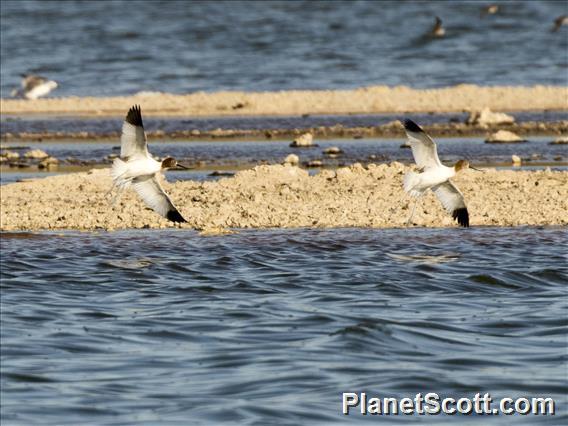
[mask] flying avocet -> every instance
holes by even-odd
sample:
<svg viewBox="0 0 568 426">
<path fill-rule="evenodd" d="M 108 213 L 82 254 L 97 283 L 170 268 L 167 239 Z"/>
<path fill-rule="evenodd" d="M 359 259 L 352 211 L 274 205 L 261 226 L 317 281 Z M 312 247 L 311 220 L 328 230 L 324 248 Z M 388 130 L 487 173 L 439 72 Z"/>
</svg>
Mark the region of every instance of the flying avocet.
<svg viewBox="0 0 568 426">
<path fill-rule="evenodd" d="M 460 160 L 452 167 L 448 167 L 442 164 L 439 159 L 435 142 L 412 120 L 406 119 L 403 124 L 410 144 L 415 162 L 419 168 L 419 172 L 410 171 L 406 173 L 403 182 L 404 190 L 412 196 L 417 198 L 407 223 L 411 221 L 419 198 L 430 188 L 440 201 L 443 206 L 462 227 L 469 227 L 469 215 L 463 195 L 459 190 L 449 179 L 455 176 L 457 172 L 470 168 L 478 170 L 470 166 L 468 161 Z"/>
<path fill-rule="evenodd" d="M 111 173 L 113 180 L 113 186 L 109 192 L 117 187 L 117 193 L 113 200 L 114 204 L 123 190 L 131 186 L 149 207 L 172 222 L 186 222 L 163 189 L 157 179 L 157 174 L 163 171 L 176 168 L 189 169 L 181 165 L 172 157 L 168 157 L 160 162 L 155 160 L 148 151 L 142 119 L 140 106 L 132 106 L 128 112 L 122 128 L 120 157 L 115 159 L 112 168 Z"/>
</svg>

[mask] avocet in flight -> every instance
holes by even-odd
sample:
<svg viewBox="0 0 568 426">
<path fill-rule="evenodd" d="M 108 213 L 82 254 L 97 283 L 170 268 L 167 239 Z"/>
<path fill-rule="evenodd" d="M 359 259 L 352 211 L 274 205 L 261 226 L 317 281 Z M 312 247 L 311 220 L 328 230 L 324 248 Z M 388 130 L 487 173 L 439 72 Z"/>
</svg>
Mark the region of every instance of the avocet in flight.
<svg viewBox="0 0 568 426">
<path fill-rule="evenodd" d="M 407 223 L 409 224 L 414 214 L 418 199 L 425 194 L 428 189 L 432 190 L 443 206 L 462 227 L 469 227 L 469 215 L 463 195 L 459 189 L 449 180 L 459 172 L 468 168 L 478 170 L 470 166 L 468 161 L 460 160 L 452 167 L 448 167 L 442 164 L 439 159 L 435 142 L 412 120 L 406 119 L 403 123 L 413 155 L 415 162 L 419 168 L 418 172 L 410 171 L 406 173 L 403 180 L 404 190 L 412 196 L 417 198 Z"/>
<path fill-rule="evenodd" d="M 161 161 L 157 161 L 149 154 L 142 119 L 140 106 L 132 106 L 128 112 L 122 128 L 120 157 L 115 159 L 111 171 L 113 186 L 109 193 L 117 187 L 117 193 L 113 200 L 113 204 L 121 194 L 123 190 L 131 186 L 151 209 L 171 221 L 176 222 L 186 222 L 163 189 L 157 179 L 157 174 L 163 171 L 176 168 L 189 169 L 181 165 L 172 157 L 168 157 Z"/>
</svg>

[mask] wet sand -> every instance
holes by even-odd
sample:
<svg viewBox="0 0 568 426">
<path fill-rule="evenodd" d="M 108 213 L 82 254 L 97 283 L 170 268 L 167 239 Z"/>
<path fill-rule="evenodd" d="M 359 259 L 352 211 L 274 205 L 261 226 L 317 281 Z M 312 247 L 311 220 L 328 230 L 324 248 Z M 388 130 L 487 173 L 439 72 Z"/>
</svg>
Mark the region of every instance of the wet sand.
<svg viewBox="0 0 568 426">
<path fill-rule="evenodd" d="M 312 177 L 303 169 L 290 166 L 260 166 L 237 173 L 234 177 L 211 182 L 184 181 L 173 184 L 165 182 L 164 187 L 188 223 L 175 225 L 145 207 L 133 191 L 128 190 L 114 208 L 104 198 L 111 184 L 109 169 L 99 169 L 88 172 L 57 176 L 3 186 L 0 195 L 0 229 L 5 231 L 126 229 L 131 228 L 162 228 L 175 226 L 198 229 L 208 234 L 222 233 L 231 228 L 361 227 L 387 228 L 405 226 L 413 201 L 402 193 L 402 178 L 408 167 L 395 162 L 390 164 L 371 164 L 364 168 L 358 164 L 335 170 L 323 170 Z M 454 180 L 466 197 L 472 226 L 568 225 L 568 172 L 536 171 L 505 171 L 487 170 L 485 174 L 467 170 Z M 413 221 L 417 226 L 434 227 L 457 227 L 432 193 L 427 195 L 417 209 Z"/>
<path fill-rule="evenodd" d="M 271 92 L 223 92 L 207 93 L 203 92 L 181 95 L 153 92 L 132 96 L 110 97 L 92 97 L 44 98 L 33 101 L 12 99 L 0 99 L 0 110 L 3 115 L 62 115 L 85 116 L 113 116 L 122 117 L 132 104 L 140 104 L 145 116 L 218 116 L 328 114 L 356 114 L 430 112 L 434 113 L 472 111 L 487 107 L 496 111 L 564 110 L 568 108 L 568 87 L 554 86 L 517 87 L 513 86 L 484 87 L 466 84 L 457 86 L 434 89 L 414 89 L 407 87 L 372 86 L 351 90 L 328 90 L 314 91 L 303 90 Z"/>
</svg>

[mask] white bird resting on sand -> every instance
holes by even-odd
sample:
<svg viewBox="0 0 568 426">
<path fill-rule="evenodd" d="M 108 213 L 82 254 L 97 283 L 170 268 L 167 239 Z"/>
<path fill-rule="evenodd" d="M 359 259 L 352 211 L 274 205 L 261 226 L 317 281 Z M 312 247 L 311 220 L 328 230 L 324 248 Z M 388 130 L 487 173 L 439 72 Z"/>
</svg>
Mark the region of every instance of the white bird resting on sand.
<svg viewBox="0 0 568 426">
<path fill-rule="evenodd" d="M 21 89 L 13 90 L 11 94 L 14 97 L 23 97 L 30 100 L 34 100 L 46 95 L 58 86 L 57 82 L 45 78 L 40 76 L 28 74 L 22 74 Z"/>
<path fill-rule="evenodd" d="M 148 151 L 146 136 L 144 131 L 140 106 L 133 106 L 128 112 L 122 128 L 120 157 L 114 160 L 111 172 L 113 184 L 109 194 L 117 187 L 117 193 L 113 199 L 113 205 L 124 190 L 131 186 L 151 209 L 171 221 L 176 222 L 186 222 L 163 189 L 157 179 L 157 174 L 168 169 L 180 168 L 189 169 L 177 163 L 174 158 L 168 157 L 160 162 L 155 160 Z"/>
<path fill-rule="evenodd" d="M 469 215 L 463 195 L 459 190 L 449 179 L 455 176 L 457 172 L 470 168 L 477 170 L 470 166 L 467 160 L 460 160 L 452 167 L 448 167 L 442 164 L 439 159 L 435 142 L 412 120 L 406 119 L 403 124 L 410 144 L 415 162 L 419 168 L 419 172 L 410 171 L 406 173 L 403 180 L 404 190 L 412 196 L 417 198 L 407 224 L 411 221 L 419 198 L 425 194 L 428 189 L 432 190 L 443 206 L 462 227 L 469 227 Z"/>
</svg>

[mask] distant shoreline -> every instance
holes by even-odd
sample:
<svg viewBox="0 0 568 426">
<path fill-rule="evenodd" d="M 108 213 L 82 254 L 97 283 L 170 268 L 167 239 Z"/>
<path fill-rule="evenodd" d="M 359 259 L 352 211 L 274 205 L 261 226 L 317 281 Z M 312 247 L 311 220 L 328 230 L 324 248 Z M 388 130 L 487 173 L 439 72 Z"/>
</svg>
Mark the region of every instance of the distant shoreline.
<svg viewBox="0 0 568 426">
<path fill-rule="evenodd" d="M 68 115 L 90 117 L 122 117 L 132 104 L 140 104 L 145 116 L 154 117 L 211 117 L 234 116 L 277 116 L 311 114 L 367 114 L 390 113 L 447 113 L 480 110 L 486 107 L 496 111 L 568 110 L 568 86 L 552 86 L 538 85 L 529 87 L 515 86 L 498 86 L 488 87 L 462 84 L 456 86 L 431 89 L 415 89 L 404 86 L 375 86 L 346 90 L 295 90 L 268 92 L 199 92 L 181 95 L 157 92 L 142 92 L 134 96 L 44 98 L 33 101 L 18 99 L 0 99 L 0 112 L 4 116 Z"/>
<path fill-rule="evenodd" d="M 501 129 L 509 130 L 521 135 L 561 136 L 568 132 L 568 101 L 568 87 L 546 86 L 522 87 L 482 87 L 468 84 L 438 89 L 413 89 L 401 86 L 395 87 L 378 86 L 351 90 L 323 91 L 239 92 L 196 93 L 183 95 L 156 93 L 139 94 L 134 96 L 97 98 L 90 97 L 46 98 L 33 101 L 9 99 L 0 99 L 2 120 L 72 120 L 74 125 L 67 129 L 34 131 L 22 126 L 14 130 L 5 130 L 11 126 L 5 125 L 1 137 L 3 141 L 78 140 L 82 141 L 115 139 L 120 137 L 120 126 L 115 124 L 84 129 L 82 119 L 121 120 L 130 106 L 140 103 L 145 117 L 152 119 L 195 119 L 184 125 L 182 121 L 173 129 L 146 129 L 149 140 L 216 140 L 245 138 L 254 140 L 289 139 L 309 131 L 317 138 L 349 138 L 404 137 L 402 130 L 394 118 L 411 114 L 444 115 L 457 114 L 489 108 L 494 111 L 524 114 L 537 111 L 541 114 L 511 124 L 481 125 L 464 124 L 465 120 L 448 117 L 431 124 L 420 122 L 435 137 L 482 137 Z M 362 123 L 348 119 L 358 115 L 376 116 L 382 114 L 391 115 L 394 120 Z M 308 118 L 327 115 L 339 117 L 338 121 L 324 125 Z M 216 120 L 231 120 L 233 125 L 208 126 Z M 274 119 L 280 117 L 286 120 L 286 126 L 276 125 Z M 250 123 L 256 118 L 255 127 Z"/>
</svg>

